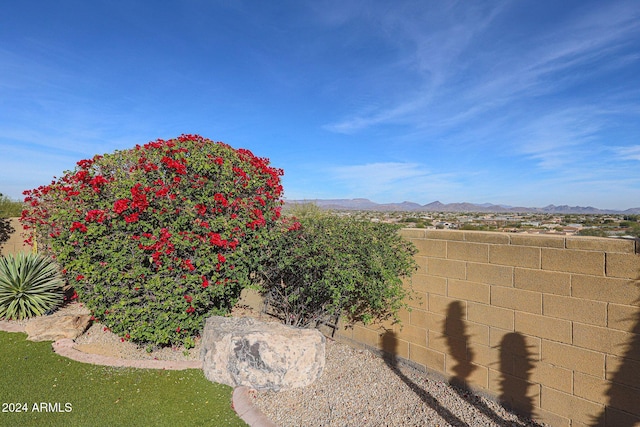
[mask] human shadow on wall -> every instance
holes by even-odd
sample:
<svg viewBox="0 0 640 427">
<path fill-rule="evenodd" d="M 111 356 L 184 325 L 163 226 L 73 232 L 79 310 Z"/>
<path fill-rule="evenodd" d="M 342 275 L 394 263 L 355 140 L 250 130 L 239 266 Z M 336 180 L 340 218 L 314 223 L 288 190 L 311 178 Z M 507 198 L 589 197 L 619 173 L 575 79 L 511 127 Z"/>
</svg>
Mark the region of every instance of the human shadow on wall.
<svg viewBox="0 0 640 427">
<path fill-rule="evenodd" d="M 623 412 L 625 407 L 629 407 L 630 398 L 629 396 L 630 392 L 640 396 L 640 391 L 638 391 L 640 376 L 640 308 L 638 308 L 634 316 L 625 320 L 633 321 L 635 326 L 629 331 L 633 334 L 632 339 L 628 342 L 624 355 L 620 360 L 621 363 L 618 369 L 611 378 L 611 383 L 605 394 L 608 398 L 608 402 L 601 413 L 592 420 L 591 427 L 599 427 L 603 426 L 628 427 L 640 426 L 640 416 L 630 414 Z M 636 280 L 635 286 L 640 288 L 640 278 Z M 634 302 L 636 306 L 640 307 L 640 298 Z M 635 403 L 636 409 L 640 403 Z"/>
<path fill-rule="evenodd" d="M 391 331 L 386 331 L 382 337 L 382 343 L 383 357 L 385 362 L 389 367 L 416 395 L 428 406 L 432 409 L 451 426 L 460 427 L 469 427 L 469 425 L 440 404 L 430 393 L 416 384 L 401 371 L 398 366 L 397 349 L 398 351 L 398 340 L 395 332 Z"/>
<path fill-rule="evenodd" d="M 529 380 L 532 372 L 535 367 L 532 356 L 526 344 L 525 338 L 522 334 L 515 332 L 505 334 L 500 343 L 500 369 L 501 375 L 500 388 L 501 392 L 499 399 L 502 405 L 515 411 L 522 423 L 526 423 L 526 419 L 532 418 L 534 405 L 533 398 L 527 395 L 527 391 L 530 386 Z"/>
<path fill-rule="evenodd" d="M 499 426 L 509 427 L 513 426 L 513 422 L 507 421 L 494 412 L 491 408 L 477 398 L 472 397 L 473 393 L 468 386 L 468 379 L 472 372 L 478 368 L 473 363 L 475 355 L 469 343 L 470 337 L 467 332 L 467 328 L 464 322 L 465 313 L 461 301 L 454 301 L 448 305 L 447 314 L 444 322 L 443 331 L 449 351 L 447 357 L 451 356 L 454 360 L 456 364 L 449 370 L 455 374 L 448 380 L 453 387 L 453 389 L 460 397 L 470 403 L 483 414 Z"/>
</svg>

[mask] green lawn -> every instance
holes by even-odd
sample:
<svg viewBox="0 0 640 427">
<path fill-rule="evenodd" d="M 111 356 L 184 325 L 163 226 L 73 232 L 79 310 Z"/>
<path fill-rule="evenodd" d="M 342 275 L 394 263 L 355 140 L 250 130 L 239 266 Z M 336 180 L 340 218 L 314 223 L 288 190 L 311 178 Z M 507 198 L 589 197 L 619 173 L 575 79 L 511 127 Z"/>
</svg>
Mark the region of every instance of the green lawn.
<svg viewBox="0 0 640 427">
<path fill-rule="evenodd" d="M 0 332 L 0 401 L 2 405 L 0 416 L 0 426 L 247 426 L 231 408 L 232 387 L 213 383 L 207 380 L 201 370 L 167 371 L 160 370 L 104 367 L 76 362 L 57 355 L 52 351 L 51 342 L 31 342 L 26 340 L 26 334 Z M 18 408 L 27 412 L 15 412 Z"/>
</svg>

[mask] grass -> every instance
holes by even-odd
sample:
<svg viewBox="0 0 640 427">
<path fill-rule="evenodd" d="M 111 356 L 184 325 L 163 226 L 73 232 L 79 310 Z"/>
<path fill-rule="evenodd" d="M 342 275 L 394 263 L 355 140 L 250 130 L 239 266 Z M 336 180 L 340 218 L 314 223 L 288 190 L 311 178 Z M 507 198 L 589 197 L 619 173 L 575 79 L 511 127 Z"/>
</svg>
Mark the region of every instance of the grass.
<svg viewBox="0 0 640 427">
<path fill-rule="evenodd" d="M 41 426 L 171 426 L 175 425 L 194 426 L 247 426 L 231 408 L 232 387 L 209 382 L 201 370 L 193 369 L 178 371 L 107 367 L 74 362 L 52 352 L 51 342 L 31 342 L 26 340 L 26 334 L 0 332 L 0 404 L 0 425 Z M 26 412 L 6 412 L 18 404 L 22 410 L 26 408 Z"/>
</svg>

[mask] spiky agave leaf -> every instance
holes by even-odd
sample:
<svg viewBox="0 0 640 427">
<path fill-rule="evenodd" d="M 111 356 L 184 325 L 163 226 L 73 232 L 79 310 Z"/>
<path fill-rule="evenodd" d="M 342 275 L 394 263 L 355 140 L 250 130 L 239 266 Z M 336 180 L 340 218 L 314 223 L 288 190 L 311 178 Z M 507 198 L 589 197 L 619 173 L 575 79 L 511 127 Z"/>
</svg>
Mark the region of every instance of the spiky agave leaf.
<svg viewBox="0 0 640 427">
<path fill-rule="evenodd" d="M 19 253 L 15 256 L 9 255 L 0 259 L 0 318 L 13 318 L 22 319 L 43 314 L 62 302 L 64 281 L 53 259 L 39 255 Z"/>
</svg>

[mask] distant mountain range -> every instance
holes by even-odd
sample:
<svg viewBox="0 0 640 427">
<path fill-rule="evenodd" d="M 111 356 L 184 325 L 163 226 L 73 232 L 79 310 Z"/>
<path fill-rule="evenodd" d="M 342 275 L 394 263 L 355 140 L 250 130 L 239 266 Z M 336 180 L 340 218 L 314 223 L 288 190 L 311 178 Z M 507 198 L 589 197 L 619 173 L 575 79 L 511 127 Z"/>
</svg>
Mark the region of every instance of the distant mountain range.
<svg viewBox="0 0 640 427">
<path fill-rule="evenodd" d="M 560 206 L 550 205 L 541 208 L 531 207 L 516 207 L 504 205 L 496 205 L 489 203 L 480 204 L 466 203 L 452 203 L 446 204 L 436 201 L 423 205 L 407 201 L 400 203 L 391 203 L 379 204 L 363 198 L 354 199 L 320 199 L 298 200 L 286 200 L 284 204 L 296 204 L 313 203 L 322 209 L 345 210 L 394 211 L 437 212 L 472 212 L 495 213 L 538 213 L 561 214 L 640 214 L 640 207 L 628 209 L 623 211 L 615 210 L 605 210 L 592 207 L 588 207 L 561 205 Z"/>
</svg>

